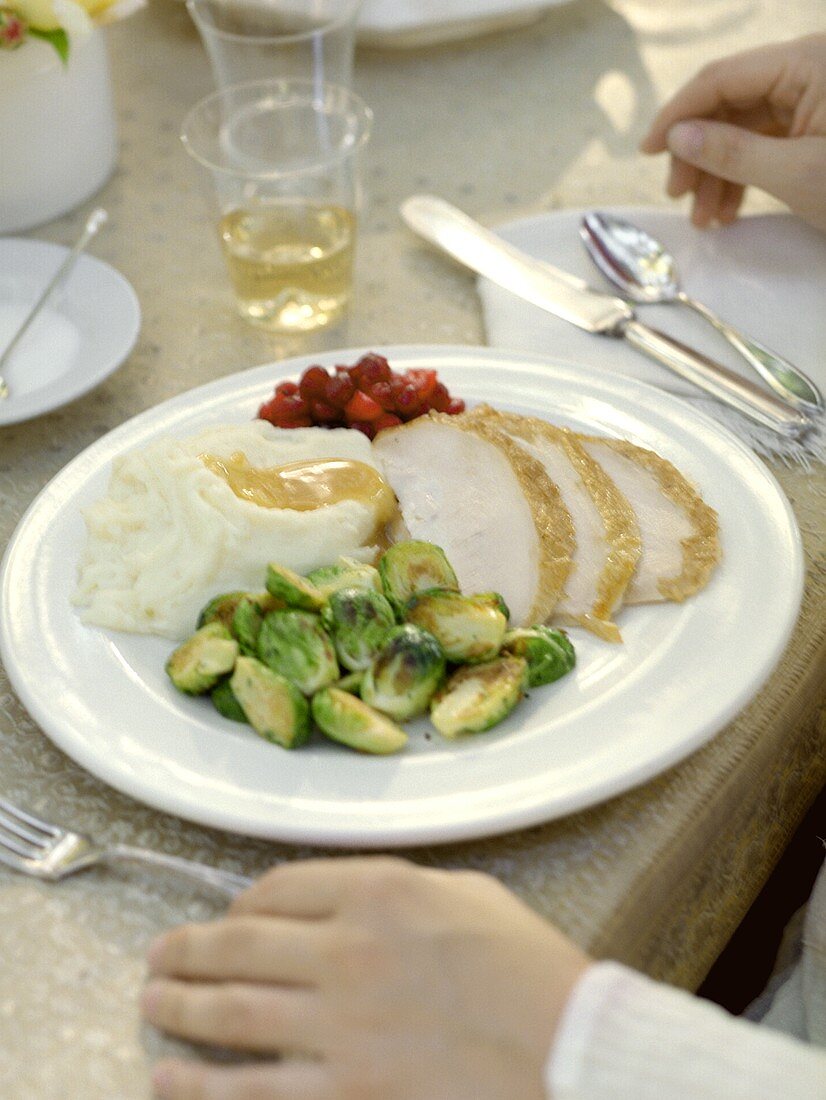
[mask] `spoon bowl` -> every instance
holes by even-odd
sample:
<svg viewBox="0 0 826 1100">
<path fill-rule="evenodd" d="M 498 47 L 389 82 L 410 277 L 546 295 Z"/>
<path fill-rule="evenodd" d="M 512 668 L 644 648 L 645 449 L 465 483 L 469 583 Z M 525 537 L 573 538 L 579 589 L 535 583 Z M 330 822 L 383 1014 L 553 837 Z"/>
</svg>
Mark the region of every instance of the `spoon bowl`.
<svg viewBox="0 0 826 1100">
<path fill-rule="evenodd" d="M 803 372 L 753 338 L 745 335 L 721 319 L 708 307 L 690 296 L 682 289 L 675 260 L 660 242 L 643 229 L 617 216 L 593 210 L 584 216 L 580 229 L 580 236 L 591 258 L 604 276 L 634 302 L 649 304 L 677 302 L 692 308 L 716 328 L 775 392 L 793 407 L 809 412 L 824 410 L 824 400 L 817 387 Z"/>
<path fill-rule="evenodd" d="M 675 260 L 656 239 L 645 231 L 620 218 L 599 212 L 585 214 L 581 230 L 581 235 L 586 248 L 601 272 L 630 299 L 636 302 L 653 304 L 675 300 L 681 290 Z"/>
</svg>

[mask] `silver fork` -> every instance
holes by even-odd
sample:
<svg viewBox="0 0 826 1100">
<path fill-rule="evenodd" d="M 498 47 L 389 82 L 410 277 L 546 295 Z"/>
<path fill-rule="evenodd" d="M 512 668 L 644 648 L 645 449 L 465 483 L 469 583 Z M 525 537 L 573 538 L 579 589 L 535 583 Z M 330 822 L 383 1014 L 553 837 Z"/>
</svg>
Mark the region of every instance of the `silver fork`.
<svg viewBox="0 0 826 1100">
<path fill-rule="evenodd" d="M 57 881 L 94 865 L 124 861 L 144 864 L 169 870 L 211 887 L 231 897 L 251 884 L 252 879 L 193 861 L 146 849 L 119 844 L 103 847 L 95 844 L 89 836 L 58 827 L 18 808 L 0 797 L 0 862 L 22 873 L 50 881 Z"/>
</svg>

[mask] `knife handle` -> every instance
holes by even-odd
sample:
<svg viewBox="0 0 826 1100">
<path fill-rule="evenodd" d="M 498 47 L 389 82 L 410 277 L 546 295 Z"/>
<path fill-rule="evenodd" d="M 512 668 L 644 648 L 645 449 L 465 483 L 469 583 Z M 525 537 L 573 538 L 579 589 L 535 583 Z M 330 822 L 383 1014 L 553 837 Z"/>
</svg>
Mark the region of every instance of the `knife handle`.
<svg viewBox="0 0 826 1100">
<path fill-rule="evenodd" d="M 790 438 L 797 438 L 815 425 L 808 416 L 789 407 L 776 397 L 720 364 L 660 331 L 632 319 L 621 328 L 621 333 L 634 348 L 649 356 L 706 392 L 760 424 Z"/>
</svg>

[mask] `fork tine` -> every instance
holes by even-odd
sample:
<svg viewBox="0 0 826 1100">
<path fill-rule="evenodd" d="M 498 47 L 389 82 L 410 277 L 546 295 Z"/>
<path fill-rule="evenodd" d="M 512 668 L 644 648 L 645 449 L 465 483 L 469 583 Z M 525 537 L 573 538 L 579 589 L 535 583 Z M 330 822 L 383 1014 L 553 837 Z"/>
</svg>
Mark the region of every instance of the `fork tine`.
<svg viewBox="0 0 826 1100">
<path fill-rule="evenodd" d="M 61 836 L 64 831 L 50 823 L 38 818 L 33 815 L 22 810 L 0 797 L 0 809 L 4 810 L 9 817 L 32 827 L 49 837 L 54 838 Z"/>
<path fill-rule="evenodd" d="M 8 863 L 10 865 L 15 866 L 16 862 L 9 859 L 5 858 L 8 852 L 13 852 L 16 856 L 31 860 L 35 858 L 38 853 L 32 851 L 30 847 L 25 847 L 17 841 L 12 836 L 7 836 L 0 832 L 0 861 Z"/>
<path fill-rule="evenodd" d="M 53 838 L 42 834 L 38 834 L 20 822 L 4 813 L 0 807 L 0 829 L 22 840 L 28 841 L 40 850 L 52 842 Z"/>
</svg>

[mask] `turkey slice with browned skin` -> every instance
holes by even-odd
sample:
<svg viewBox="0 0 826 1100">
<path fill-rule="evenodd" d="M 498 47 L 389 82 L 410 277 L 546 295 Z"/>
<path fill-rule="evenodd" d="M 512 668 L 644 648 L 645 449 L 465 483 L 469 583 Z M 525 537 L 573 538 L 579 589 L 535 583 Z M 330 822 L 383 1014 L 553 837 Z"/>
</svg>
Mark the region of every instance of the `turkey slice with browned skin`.
<svg viewBox="0 0 826 1100">
<path fill-rule="evenodd" d="M 636 517 L 631 506 L 596 460 L 592 458 L 572 433 L 537 418 L 502 412 L 483 405 L 463 415 L 471 421 L 480 419 L 506 432 L 539 461 L 558 488 L 573 520 L 576 542 L 572 571 L 565 585 L 565 593 L 554 609 L 553 619 L 567 625 L 580 625 L 605 640 L 619 642 L 623 639 L 612 616 L 620 606 L 641 554 L 641 542 Z"/>
<path fill-rule="evenodd" d="M 625 593 L 625 603 L 632 604 L 665 601 L 682 601 L 704 587 L 721 557 L 717 516 L 683 475 L 669 462 L 654 452 L 622 440 L 579 435 L 579 439 L 587 450 L 600 464 L 634 508 L 642 539 L 642 554 L 635 573 Z"/>
<path fill-rule="evenodd" d="M 373 442 L 385 476 L 397 496 L 404 524 L 411 538 L 432 542 L 442 548 L 455 571 L 462 591 L 468 594 L 496 590 L 509 606 L 513 626 L 545 622 L 560 597 L 570 569 L 575 544 L 572 521 L 558 491 L 541 464 L 500 431 L 482 423 L 460 423 L 457 417 L 433 413 L 380 433 Z"/>
</svg>

